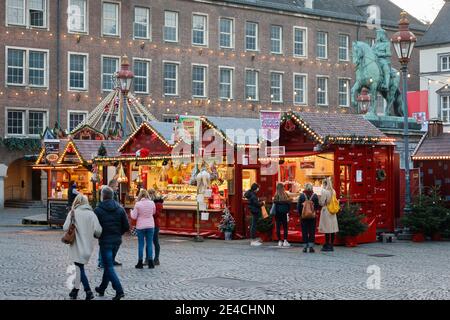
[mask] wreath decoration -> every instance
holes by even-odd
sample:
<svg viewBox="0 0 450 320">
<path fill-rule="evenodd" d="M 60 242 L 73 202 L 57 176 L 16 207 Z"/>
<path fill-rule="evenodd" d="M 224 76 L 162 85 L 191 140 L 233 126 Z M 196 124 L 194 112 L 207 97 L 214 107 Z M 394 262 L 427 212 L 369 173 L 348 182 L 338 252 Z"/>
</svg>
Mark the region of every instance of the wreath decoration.
<svg viewBox="0 0 450 320">
<path fill-rule="evenodd" d="M 387 175 L 385 170 L 383 169 L 378 169 L 376 173 L 376 176 L 377 180 L 381 182 L 386 180 Z"/>
</svg>

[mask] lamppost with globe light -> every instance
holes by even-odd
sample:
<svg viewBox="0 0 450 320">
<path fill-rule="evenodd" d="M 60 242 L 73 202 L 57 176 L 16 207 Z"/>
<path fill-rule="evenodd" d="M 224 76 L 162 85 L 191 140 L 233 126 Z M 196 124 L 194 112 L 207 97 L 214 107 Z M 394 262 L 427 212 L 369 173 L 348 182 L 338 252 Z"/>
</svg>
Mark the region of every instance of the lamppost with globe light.
<svg viewBox="0 0 450 320">
<path fill-rule="evenodd" d="M 358 113 L 363 114 L 367 113 L 370 107 L 371 102 L 371 98 L 369 94 L 369 90 L 365 87 L 363 87 L 360 94 L 357 99 L 358 107 Z"/>
<path fill-rule="evenodd" d="M 407 81 L 408 75 L 408 63 L 410 62 L 412 53 L 417 40 L 416 36 L 408 29 L 410 24 L 406 13 L 404 10 L 401 14 L 401 18 L 399 22 L 399 31 L 392 36 L 391 41 L 392 42 L 401 65 L 402 75 L 402 97 L 404 108 L 404 138 L 405 176 L 405 206 L 404 211 L 406 215 L 411 211 L 411 200 L 410 177 L 410 164 L 409 141 L 409 119 L 407 95 L 408 89 L 408 85 Z"/>
<path fill-rule="evenodd" d="M 130 66 L 128 58 L 125 54 L 121 59 L 121 68 L 117 74 L 117 79 L 119 80 L 120 88 L 122 93 L 123 99 L 123 117 L 122 121 L 123 139 L 125 140 L 128 134 L 127 131 L 127 118 L 128 94 L 130 90 L 134 78 L 134 74 L 129 68 Z"/>
</svg>

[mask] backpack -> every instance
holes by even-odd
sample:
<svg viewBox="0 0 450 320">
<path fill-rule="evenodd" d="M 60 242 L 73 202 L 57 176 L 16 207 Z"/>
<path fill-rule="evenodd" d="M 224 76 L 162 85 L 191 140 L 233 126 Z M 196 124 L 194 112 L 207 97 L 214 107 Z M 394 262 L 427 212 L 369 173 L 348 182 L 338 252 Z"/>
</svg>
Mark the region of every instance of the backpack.
<svg viewBox="0 0 450 320">
<path fill-rule="evenodd" d="M 312 219 L 316 217 L 316 213 L 314 203 L 312 200 L 314 194 L 312 194 L 310 199 L 309 200 L 306 194 L 305 195 L 306 200 L 304 201 L 303 206 L 301 217 L 303 219 Z"/>
<path fill-rule="evenodd" d="M 327 208 L 330 214 L 335 215 L 340 212 L 340 205 L 339 201 L 336 196 L 336 194 L 333 190 L 333 192 L 330 203 L 327 206 Z"/>
</svg>

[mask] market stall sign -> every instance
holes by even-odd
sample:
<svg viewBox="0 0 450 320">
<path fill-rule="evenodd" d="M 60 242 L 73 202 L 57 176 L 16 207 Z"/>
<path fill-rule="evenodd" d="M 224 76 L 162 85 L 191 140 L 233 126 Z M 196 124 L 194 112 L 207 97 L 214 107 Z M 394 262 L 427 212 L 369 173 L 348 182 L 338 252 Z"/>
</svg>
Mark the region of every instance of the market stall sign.
<svg viewBox="0 0 450 320">
<path fill-rule="evenodd" d="M 274 142 L 280 139 L 280 135 L 281 113 L 281 111 L 260 111 L 261 131 L 261 138 L 267 141 Z"/>
<path fill-rule="evenodd" d="M 49 163 L 53 163 L 57 161 L 59 157 L 58 154 L 52 153 L 51 154 L 47 154 L 46 159 Z"/>
<path fill-rule="evenodd" d="M 314 169 L 315 167 L 315 162 L 313 161 L 303 161 L 301 162 L 300 163 L 300 169 Z"/>
<path fill-rule="evenodd" d="M 199 117 L 195 117 L 181 116 L 179 118 L 179 123 L 180 123 L 179 127 L 177 131 L 177 138 L 182 138 L 186 143 L 190 144 L 192 143 L 192 139 L 194 139 L 194 141 L 198 141 L 200 139 L 200 135 L 201 121 Z"/>
</svg>

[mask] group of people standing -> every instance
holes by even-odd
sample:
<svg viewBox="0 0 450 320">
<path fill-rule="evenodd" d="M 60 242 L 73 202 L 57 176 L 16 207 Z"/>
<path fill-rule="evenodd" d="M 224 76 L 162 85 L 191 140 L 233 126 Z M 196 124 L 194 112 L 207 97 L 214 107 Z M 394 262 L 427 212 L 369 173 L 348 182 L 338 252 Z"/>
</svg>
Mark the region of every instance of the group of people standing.
<svg viewBox="0 0 450 320">
<path fill-rule="evenodd" d="M 117 182 L 113 179 L 108 186 L 102 186 L 100 194 L 100 202 L 94 211 L 89 204 L 88 198 L 80 193 L 76 195 L 74 199 L 69 199 L 72 203 L 70 212 L 63 227 L 66 232 L 74 222 L 75 227 L 75 242 L 69 246 L 69 259 L 75 264 L 76 270 L 74 286 L 68 296 L 72 299 L 77 299 L 81 283 L 86 293 L 86 300 L 94 299 L 84 267 L 89 261 L 94 249 L 95 238 L 99 241 L 99 263 L 103 268 L 103 275 L 101 283 L 95 290 L 99 296 L 104 296 L 110 281 L 116 293 L 112 300 L 120 300 L 126 295 L 114 267 L 117 263 L 116 256 L 122 243 L 122 236 L 131 229 L 125 209 L 118 203 Z M 138 238 L 138 262 L 136 268 L 141 270 L 145 264 L 151 269 L 160 264 L 159 259 L 160 248 L 159 239 L 159 216 L 162 210 L 162 198 L 157 196 L 154 189 L 149 190 L 141 189 L 136 203 L 130 217 L 136 221 L 136 227 Z M 145 263 L 143 258 L 144 244 L 146 248 Z"/>
<path fill-rule="evenodd" d="M 316 223 L 319 210 L 320 212 L 318 232 L 325 234 L 325 243 L 321 250 L 324 251 L 334 251 L 334 246 L 335 234 L 339 231 L 337 218 L 336 214 L 330 213 L 328 206 L 335 195 L 331 179 L 323 179 L 322 188 L 320 196 L 314 193 L 312 184 L 306 183 L 304 190 L 300 195 L 297 202 L 297 210 L 300 216 L 303 241 L 305 245 L 303 249 L 303 253 L 315 253 L 314 247 L 316 232 Z M 293 200 L 285 190 L 284 184 L 278 183 L 276 187 L 276 192 L 273 198 L 273 205 L 269 213 L 275 217 L 278 242 L 278 246 L 283 247 L 289 247 L 288 236 L 288 228 L 289 214 L 291 210 L 291 204 Z M 262 209 L 266 204 L 258 198 L 259 186 L 255 182 L 245 194 L 248 201 L 248 207 L 252 215 L 250 228 L 251 246 L 259 246 L 262 244 L 256 237 L 258 220 L 261 219 Z M 281 227 L 284 232 L 282 239 L 281 234 Z"/>
</svg>

